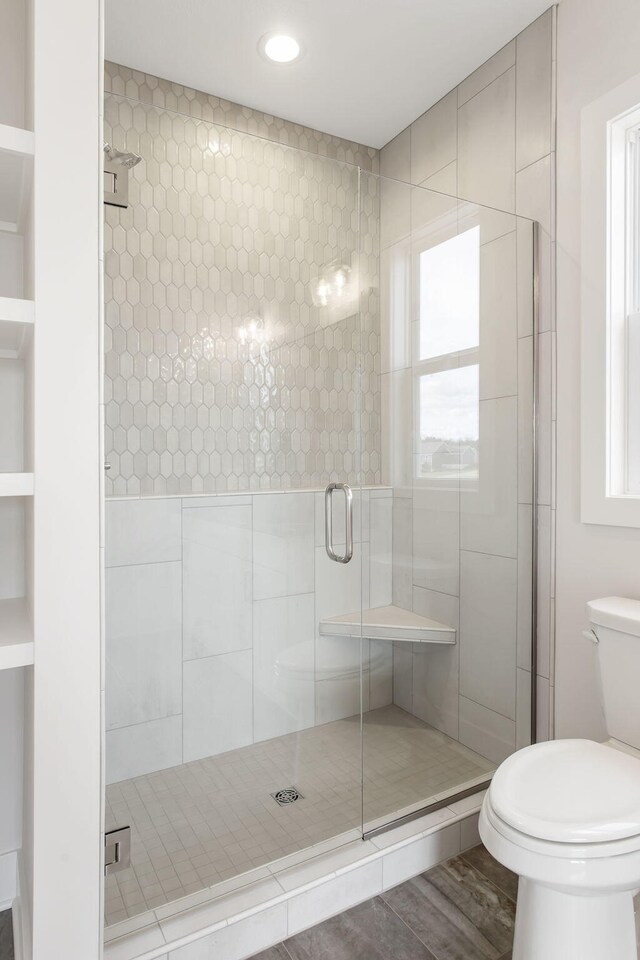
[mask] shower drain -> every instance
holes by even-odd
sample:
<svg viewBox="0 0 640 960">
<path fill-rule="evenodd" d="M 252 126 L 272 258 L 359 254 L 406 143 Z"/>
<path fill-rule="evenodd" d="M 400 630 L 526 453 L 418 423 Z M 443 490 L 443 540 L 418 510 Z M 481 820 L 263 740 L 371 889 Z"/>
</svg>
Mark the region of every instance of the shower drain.
<svg viewBox="0 0 640 960">
<path fill-rule="evenodd" d="M 295 786 L 291 786 L 279 790 L 271 794 L 271 796 L 280 806 L 286 806 L 300 799 L 304 799 L 304 797 Z"/>
</svg>

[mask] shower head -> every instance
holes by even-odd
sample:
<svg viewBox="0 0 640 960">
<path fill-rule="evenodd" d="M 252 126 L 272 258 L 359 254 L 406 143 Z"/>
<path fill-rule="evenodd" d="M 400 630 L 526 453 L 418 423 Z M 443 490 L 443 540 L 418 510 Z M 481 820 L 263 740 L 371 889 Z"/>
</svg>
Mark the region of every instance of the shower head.
<svg viewBox="0 0 640 960">
<path fill-rule="evenodd" d="M 105 204 L 126 208 L 128 204 L 128 190 L 129 170 L 137 165 L 143 159 L 138 155 L 133 153 L 120 151 L 105 141 L 104 146 L 104 200 Z"/>
<path fill-rule="evenodd" d="M 141 156 L 131 152 L 127 152 L 119 151 L 108 143 L 104 143 L 104 149 L 105 157 L 109 162 L 123 166 L 129 169 L 137 165 L 142 160 Z"/>
</svg>

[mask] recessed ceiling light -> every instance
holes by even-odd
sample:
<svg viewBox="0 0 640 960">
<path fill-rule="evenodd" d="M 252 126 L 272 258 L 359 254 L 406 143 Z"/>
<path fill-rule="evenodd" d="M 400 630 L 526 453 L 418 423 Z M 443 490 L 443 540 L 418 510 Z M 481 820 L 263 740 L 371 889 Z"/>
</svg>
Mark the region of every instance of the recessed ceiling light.
<svg viewBox="0 0 640 960">
<path fill-rule="evenodd" d="M 268 34 L 262 38 L 258 46 L 261 53 L 268 59 L 273 62 L 284 64 L 293 62 L 299 58 L 301 53 L 300 45 L 293 37 L 282 34 Z"/>
</svg>

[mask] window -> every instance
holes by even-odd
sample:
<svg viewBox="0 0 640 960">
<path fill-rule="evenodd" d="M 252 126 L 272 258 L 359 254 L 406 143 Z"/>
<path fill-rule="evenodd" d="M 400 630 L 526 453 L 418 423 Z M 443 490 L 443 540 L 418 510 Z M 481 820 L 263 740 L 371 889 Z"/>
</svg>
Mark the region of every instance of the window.
<svg viewBox="0 0 640 960">
<path fill-rule="evenodd" d="M 415 476 L 418 480 L 444 482 L 462 477 L 473 479 L 478 476 L 479 408 L 479 322 L 480 296 L 479 277 L 480 265 L 479 226 L 435 244 L 418 246 L 416 261 L 418 320 L 416 358 L 414 364 L 416 416 Z"/>
<path fill-rule="evenodd" d="M 581 195 L 581 373 L 582 387 L 581 410 L 581 519 L 585 522 L 640 528 L 640 74 L 588 105 L 582 112 Z"/>
</svg>

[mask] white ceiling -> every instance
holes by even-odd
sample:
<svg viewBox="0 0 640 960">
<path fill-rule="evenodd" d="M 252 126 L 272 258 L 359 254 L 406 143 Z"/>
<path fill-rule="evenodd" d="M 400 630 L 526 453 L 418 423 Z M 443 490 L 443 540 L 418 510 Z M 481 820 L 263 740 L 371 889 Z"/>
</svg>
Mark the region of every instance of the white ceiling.
<svg viewBox="0 0 640 960">
<path fill-rule="evenodd" d="M 545 10 L 551 0 L 106 0 L 106 58 L 338 136 L 378 148 L 385 144 Z M 295 36 L 304 48 L 304 56 L 295 64 L 279 65 L 268 63 L 256 51 L 261 36 L 274 30 Z"/>
</svg>

